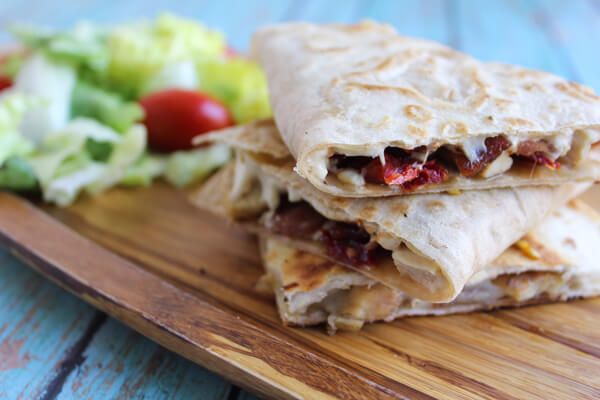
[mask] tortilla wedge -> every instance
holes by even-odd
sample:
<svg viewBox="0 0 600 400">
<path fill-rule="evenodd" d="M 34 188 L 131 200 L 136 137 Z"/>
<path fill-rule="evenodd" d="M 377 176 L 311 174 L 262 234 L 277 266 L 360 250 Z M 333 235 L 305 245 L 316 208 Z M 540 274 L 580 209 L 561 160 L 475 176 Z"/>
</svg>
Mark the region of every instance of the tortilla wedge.
<svg viewBox="0 0 600 400">
<path fill-rule="evenodd" d="M 464 289 L 452 302 L 446 303 L 425 302 L 383 285 L 357 272 L 318 256 L 298 249 L 280 240 L 270 237 L 261 237 L 261 249 L 266 275 L 261 280 L 274 290 L 280 316 L 286 325 L 305 326 L 326 323 L 329 330 L 358 330 L 366 323 L 378 321 L 390 321 L 402 317 L 420 315 L 442 315 L 492 309 L 500 307 L 518 307 L 523 305 L 563 301 L 574 298 L 595 296 L 600 294 L 600 265 L 597 261 L 596 248 L 600 240 L 600 216 L 582 202 L 575 200 L 568 205 L 551 214 L 542 224 L 492 262 L 496 274 L 480 279 L 476 277 L 467 283 Z"/>
<path fill-rule="evenodd" d="M 344 197 L 367 197 L 458 190 L 473 190 L 505 187 L 558 184 L 569 181 L 594 180 L 600 178 L 599 170 L 590 164 L 588 156 L 591 145 L 600 141 L 600 98 L 589 88 L 545 72 L 496 63 L 485 63 L 435 42 L 402 36 L 388 25 L 366 21 L 355 25 L 329 24 L 287 23 L 263 27 L 254 34 L 252 42 L 253 55 L 265 69 L 275 118 L 283 139 L 293 155 L 297 172 L 321 191 Z M 427 167 L 428 160 L 446 171 L 445 175 L 438 167 Z"/>
</svg>

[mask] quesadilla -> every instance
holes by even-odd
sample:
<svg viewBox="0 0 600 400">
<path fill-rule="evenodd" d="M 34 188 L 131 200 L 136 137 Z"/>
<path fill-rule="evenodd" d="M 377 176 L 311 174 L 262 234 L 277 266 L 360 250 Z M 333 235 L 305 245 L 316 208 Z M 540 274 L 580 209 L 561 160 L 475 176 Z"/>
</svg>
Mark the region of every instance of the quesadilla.
<svg viewBox="0 0 600 400">
<path fill-rule="evenodd" d="M 475 274 L 495 274 L 494 270 L 486 267 L 508 247 L 540 222 L 552 211 L 557 209 L 586 188 L 590 184 L 566 184 L 554 187 L 546 186 L 496 189 L 481 191 L 466 191 L 456 195 L 430 194 L 376 198 L 341 198 L 320 191 L 293 171 L 293 160 L 268 123 L 261 121 L 207 135 L 202 140 L 226 142 L 236 149 L 234 160 L 192 196 L 192 201 L 200 207 L 208 208 L 257 232 L 275 235 L 293 245 L 354 269 L 376 281 L 414 297 L 426 301 L 445 302 L 453 300 Z"/>
<path fill-rule="evenodd" d="M 383 285 L 359 273 L 321 257 L 295 248 L 284 242 L 273 238 L 262 238 L 261 243 L 261 252 L 266 273 L 262 280 L 274 291 L 280 315 L 285 325 L 304 326 L 326 323 L 330 331 L 359 329 L 366 323 L 377 321 L 388 321 L 407 316 L 459 313 L 503 307 L 560 301 L 574 298 L 600 295 L 600 265 L 597 258 L 597 245 L 600 241 L 600 216 L 580 201 L 574 201 L 568 205 L 553 213 L 539 226 L 506 251 L 492 263 L 495 274 L 483 277 L 474 276 L 458 296 L 450 303 L 435 303 L 425 302 Z M 536 247 L 535 254 L 531 252 L 527 245 Z"/>
<path fill-rule="evenodd" d="M 415 192 L 419 193 L 537 185 L 599 179 L 600 171 L 588 158 L 591 146 L 600 141 L 600 98 L 589 88 L 548 73 L 497 63 L 485 63 L 435 42 L 398 35 L 391 26 L 366 21 L 356 25 L 291 23 L 268 26 L 257 31 L 252 39 L 252 52 L 266 72 L 275 119 L 284 140 L 296 160 L 296 171 L 321 191 L 346 197 L 386 196 Z"/>
</svg>

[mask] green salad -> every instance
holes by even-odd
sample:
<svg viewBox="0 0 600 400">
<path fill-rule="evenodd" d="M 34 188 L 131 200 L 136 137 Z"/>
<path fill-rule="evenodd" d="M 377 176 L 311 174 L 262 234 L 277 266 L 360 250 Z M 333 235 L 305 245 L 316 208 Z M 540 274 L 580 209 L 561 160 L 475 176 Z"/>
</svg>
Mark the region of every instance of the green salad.
<svg viewBox="0 0 600 400">
<path fill-rule="evenodd" d="M 180 187 L 201 179 L 230 159 L 230 150 L 225 146 L 218 144 L 197 148 L 192 148 L 191 139 L 199 134 L 271 115 L 265 78 L 260 68 L 250 60 L 234 54 L 228 47 L 223 35 L 194 21 L 166 14 L 153 21 L 138 21 L 107 28 L 84 22 L 67 31 L 55 31 L 20 25 L 9 27 L 22 48 L 0 55 L 0 189 L 41 192 L 44 200 L 62 206 L 70 205 L 82 192 L 95 195 L 112 186 L 148 186 L 158 176 Z"/>
</svg>

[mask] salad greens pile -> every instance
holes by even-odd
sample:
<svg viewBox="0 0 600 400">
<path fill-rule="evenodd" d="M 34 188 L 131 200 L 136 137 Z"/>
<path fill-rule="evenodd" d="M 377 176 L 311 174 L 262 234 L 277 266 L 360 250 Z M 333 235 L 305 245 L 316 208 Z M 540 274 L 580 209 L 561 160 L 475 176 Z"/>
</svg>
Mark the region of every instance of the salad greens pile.
<svg viewBox="0 0 600 400">
<path fill-rule="evenodd" d="M 9 54 L 0 60 L 0 77 L 10 78 L 13 86 L 0 91 L 0 188 L 18 191 L 41 191 L 44 200 L 62 206 L 72 203 L 82 191 L 94 195 L 114 185 L 145 186 L 161 175 L 175 186 L 184 186 L 205 176 L 229 160 L 230 152 L 226 146 L 217 145 L 167 154 L 154 153 L 148 149 L 146 127 L 141 123 L 144 119 L 144 110 L 137 101 L 143 96 L 165 89 L 178 88 L 203 92 L 217 98 L 228 108 L 236 124 L 271 115 L 266 82 L 260 68 L 248 59 L 229 55 L 224 36 L 194 21 L 166 14 L 153 21 L 142 21 L 116 26 L 110 29 L 84 22 L 67 31 L 56 31 L 24 26 L 14 26 L 10 29 L 25 50 Z"/>
</svg>

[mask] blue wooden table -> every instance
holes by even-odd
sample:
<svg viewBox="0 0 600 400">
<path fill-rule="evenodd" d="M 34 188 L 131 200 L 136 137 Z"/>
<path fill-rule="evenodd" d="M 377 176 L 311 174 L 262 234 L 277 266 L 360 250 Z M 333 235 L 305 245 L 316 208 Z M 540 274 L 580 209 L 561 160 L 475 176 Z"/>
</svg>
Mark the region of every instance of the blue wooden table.
<svg viewBox="0 0 600 400">
<path fill-rule="evenodd" d="M 0 26 L 10 22 L 20 21 L 57 27 L 68 27 L 80 18 L 109 23 L 146 16 L 151 17 L 164 10 L 196 18 L 225 32 L 234 48 L 243 51 L 247 48 L 249 35 L 261 24 L 284 20 L 337 21 L 349 22 L 367 18 L 390 22 L 402 33 L 441 41 L 485 60 L 496 60 L 550 71 L 590 86 L 600 93 L 600 51 L 600 0 L 512 0 L 346 1 L 342 2 L 273 0 L 252 4 L 246 1 L 128 1 L 106 0 L 49 2 L 45 0 L 3 0 L 0 4 Z M 181 398 L 227 399 L 246 398 L 250 395 L 202 368 L 164 349 L 113 319 L 99 312 L 41 277 L 4 250 L 0 250 L 0 398 L 21 399 Z M 10 37 L 3 31 L 0 35 L 0 44 L 10 43 Z"/>
</svg>

